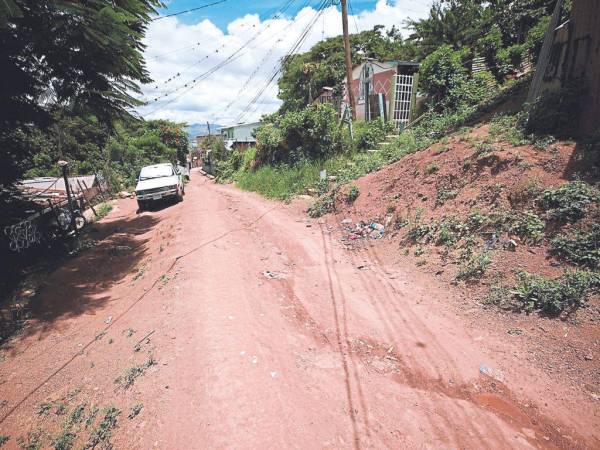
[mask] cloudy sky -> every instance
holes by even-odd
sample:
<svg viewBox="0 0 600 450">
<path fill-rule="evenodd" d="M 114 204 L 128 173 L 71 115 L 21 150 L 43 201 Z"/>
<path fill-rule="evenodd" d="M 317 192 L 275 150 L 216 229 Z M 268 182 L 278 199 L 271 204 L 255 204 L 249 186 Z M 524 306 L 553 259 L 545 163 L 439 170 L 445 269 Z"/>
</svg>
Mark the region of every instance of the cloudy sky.
<svg viewBox="0 0 600 450">
<path fill-rule="evenodd" d="M 287 54 L 310 24 L 313 24 L 303 44 L 297 51 L 305 51 L 321 39 L 342 34 L 340 6 L 330 6 L 319 16 L 315 7 L 322 2 L 318 0 L 268 0 L 262 1 L 226 0 L 221 3 L 189 13 L 155 20 L 149 27 L 146 39 L 146 60 L 154 83 L 144 86 L 142 99 L 149 105 L 138 108 L 138 112 L 147 119 L 164 118 L 182 122 L 230 124 L 239 121 L 257 120 L 261 115 L 275 111 L 279 105 L 276 82 L 271 83 L 257 102 L 251 102 L 266 86 L 269 79 L 277 69 L 281 57 Z M 366 30 L 378 24 L 388 27 L 395 25 L 403 30 L 406 18 L 424 17 L 432 0 L 351 0 L 350 32 Z M 160 12 L 165 15 L 216 2 L 220 0 L 171 0 Z"/>
</svg>

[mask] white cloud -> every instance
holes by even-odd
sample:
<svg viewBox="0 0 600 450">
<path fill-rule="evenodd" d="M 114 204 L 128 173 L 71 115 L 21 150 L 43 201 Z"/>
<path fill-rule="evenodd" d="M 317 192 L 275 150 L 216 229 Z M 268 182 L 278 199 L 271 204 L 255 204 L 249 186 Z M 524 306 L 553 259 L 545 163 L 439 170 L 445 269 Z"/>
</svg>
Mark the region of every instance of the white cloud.
<svg viewBox="0 0 600 450">
<path fill-rule="evenodd" d="M 281 58 L 289 51 L 307 25 L 314 19 L 316 12 L 313 8 L 304 8 L 294 16 L 261 21 L 258 15 L 248 15 L 237 18 L 229 24 L 226 34 L 207 19 L 192 25 L 181 23 L 175 16 L 151 23 L 146 38 L 146 56 L 150 73 L 155 82 L 143 87 L 143 97 L 150 105 L 138 108 L 138 113 L 147 118 L 161 118 L 190 123 L 232 123 L 246 107 L 254 96 L 267 82 Z M 363 11 L 349 18 L 350 32 L 368 30 L 379 24 L 389 28 L 394 25 L 407 34 L 404 28 L 406 18 L 424 16 L 428 10 L 428 5 L 407 0 L 398 0 L 393 4 L 384 0 L 379 0 L 373 10 Z M 315 23 L 299 51 L 305 51 L 321 39 L 342 34 L 341 13 L 334 7 L 329 7 Z M 259 119 L 262 114 L 274 112 L 281 102 L 277 99 L 277 86 L 275 81 L 243 119 L 247 121 Z M 221 63 L 231 54 L 235 54 L 234 60 L 211 75 L 198 79 L 214 66 Z M 255 74 L 244 90 L 240 90 L 253 72 Z M 255 37 L 242 51 L 236 52 L 253 37 Z"/>
</svg>

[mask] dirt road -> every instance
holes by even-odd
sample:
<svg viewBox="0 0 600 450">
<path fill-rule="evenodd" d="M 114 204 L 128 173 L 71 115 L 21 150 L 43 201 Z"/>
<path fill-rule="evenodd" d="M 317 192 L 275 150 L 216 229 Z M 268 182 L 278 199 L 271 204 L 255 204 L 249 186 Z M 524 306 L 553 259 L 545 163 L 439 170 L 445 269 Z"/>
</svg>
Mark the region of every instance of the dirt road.
<svg viewBox="0 0 600 450">
<path fill-rule="evenodd" d="M 98 244 L 52 273 L 36 298 L 34 316 L 27 329 L 3 350 L 4 361 L 0 365 L 0 434 L 10 436 L 6 448 L 17 448 L 17 437 L 41 442 L 42 448 L 51 448 L 64 433 L 72 433 L 70 442 L 123 449 L 285 448 L 600 448 L 598 403 L 566 386 L 560 386 L 522 359 L 522 351 L 503 336 L 469 329 L 453 308 L 457 301 L 454 292 L 407 268 L 386 266 L 378 257 L 376 246 L 354 251 L 342 249 L 333 220 L 306 220 L 299 204 L 284 205 L 216 184 L 194 173 L 184 203 L 136 215 L 135 200 L 121 200 L 108 217 L 95 227 Z"/>
</svg>

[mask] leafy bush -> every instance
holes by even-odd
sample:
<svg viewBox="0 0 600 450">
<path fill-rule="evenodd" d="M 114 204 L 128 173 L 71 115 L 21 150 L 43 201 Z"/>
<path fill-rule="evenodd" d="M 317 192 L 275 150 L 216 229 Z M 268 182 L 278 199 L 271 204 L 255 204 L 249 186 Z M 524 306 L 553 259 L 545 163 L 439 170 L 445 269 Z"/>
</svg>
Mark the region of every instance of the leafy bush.
<svg viewBox="0 0 600 450">
<path fill-rule="evenodd" d="M 518 303 L 518 308 L 529 312 L 537 311 L 554 316 L 559 315 L 565 311 L 574 309 L 585 304 L 591 294 L 597 293 L 600 287 L 600 276 L 593 272 L 577 270 L 579 271 L 568 271 L 561 277 L 557 279 L 551 279 L 522 271 L 517 272 L 517 284 L 511 293 Z"/>
<path fill-rule="evenodd" d="M 334 192 L 324 195 L 319 198 L 309 207 L 308 211 L 308 215 L 313 218 L 317 218 L 322 216 L 335 210 L 335 196 L 336 192 Z"/>
<path fill-rule="evenodd" d="M 588 208 L 591 204 L 600 202 L 600 193 L 590 185 L 582 181 L 568 182 L 557 188 L 545 190 L 538 199 L 538 204 L 540 208 L 547 212 L 548 216 L 553 219 L 561 221 L 569 221 L 574 222 L 584 217 Z"/>
<path fill-rule="evenodd" d="M 574 264 L 594 269 L 600 268 L 600 224 L 595 223 L 587 230 L 578 230 L 569 235 L 559 235 L 551 240 L 551 249 L 552 253 Z"/>
<path fill-rule="evenodd" d="M 441 221 L 437 224 L 435 232 L 436 236 L 436 245 L 451 245 L 456 243 L 462 236 L 466 230 L 466 228 L 456 217 L 443 217 Z"/>
<path fill-rule="evenodd" d="M 425 58 L 421 65 L 421 84 L 427 93 L 432 97 L 433 101 L 441 107 L 462 103 L 463 99 L 458 96 L 458 89 L 462 87 L 468 80 L 468 73 L 464 63 L 468 57 L 468 53 L 456 51 L 449 45 L 443 45 Z"/>
<path fill-rule="evenodd" d="M 526 211 L 519 214 L 509 226 L 509 231 L 512 233 L 522 237 L 537 241 L 543 237 L 546 226 L 545 222 L 540 219 L 538 215 L 531 211 Z"/>
<path fill-rule="evenodd" d="M 315 106 L 311 106 L 299 111 L 290 111 L 281 116 L 274 117 L 274 122 L 261 125 L 254 133 L 257 140 L 257 158 L 260 163 L 295 162 L 305 157 L 319 159 L 335 153 L 341 149 L 341 134 L 337 125 L 337 111 L 328 103 Z"/>
<path fill-rule="evenodd" d="M 362 150 L 375 149 L 378 143 L 382 142 L 388 134 L 394 131 L 394 125 L 390 122 L 386 122 L 382 119 L 378 119 L 370 122 L 361 121 L 356 123 L 354 127 L 354 145 L 357 150 Z"/>
<path fill-rule="evenodd" d="M 359 197 L 360 193 L 359 187 L 353 184 L 350 188 L 345 198 L 346 202 L 350 204 L 352 203 Z"/>
<path fill-rule="evenodd" d="M 471 280 L 482 277 L 485 273 L 491 261 L 491 253 L 488 251 L 482 251 L 466 260 L 465 262 L 460 265 L 456 280 Z"/>
</svg>

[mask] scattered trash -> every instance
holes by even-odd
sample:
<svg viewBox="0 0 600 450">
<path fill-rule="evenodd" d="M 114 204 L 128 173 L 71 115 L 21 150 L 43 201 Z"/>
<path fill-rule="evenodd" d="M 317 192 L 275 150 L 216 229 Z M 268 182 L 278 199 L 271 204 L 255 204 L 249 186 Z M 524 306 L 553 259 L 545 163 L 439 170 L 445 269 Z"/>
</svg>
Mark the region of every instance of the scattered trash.
<svg viewBox="0 0 600 450">
<path fill-rule="evenodd" d="M 106 320 L 105 321 L 106 324 L 110 324 L 112 322 L 113 318 L 113 316 L 108 316 Z"/>
<path fill-rule="evenodd" d="M 273 372 L 270 372 L 270 374 L 272 378 L 276 378 L 278 375 L 279 374 L 275 371 L 271 371 Z"/>
<path fill-rule="evenodd" d="M 517 245 L 518 245 L 516 241 L 512 239 L 509 240 L 504 242 L 503 243 L 503 248 L 507 250 L 514 251 L 512 252 L 516 251 Z"/>
<path fill-rule="evenodd" d="M 257 364 L 258 360 L 257 356 L 252 356 L 251 361 L 252 364 Z"/>
<path fill-rule="evenodd" d="M 494 233 L 492 233 L 490 238 L 485 242 L 485 248 L 486 250 L 490 250 L 494 248 L 499 239 L 497 235 Z"/>
<path fill-rule="evenodd" d="M 385 231 L 385 226 L 377 222 L 373 222 L 367 223 L 363 221 L 359 221 L 353 227 L 351 219 L 344 219 L 342 222 L 342 229 L 346 232 L 344 237 L 342 237 L 342 241 L 347 245 L 351 245 L 353 241 L 369 237 L 374 240 L 383 238 Z"/>
<path fill-rule="evenodd" d="M 130 198 L 134 195 L 126 191 L 122 191 L 119 193 L 119 197 L 122 198 Z"/>
<path fill-rule="evenodd" d="M 583 358 L 587 361 L 591 361 L 593 360 L 593 356 L 592 354 L 588 354 Z"/>
<path fill-rule="evenodd" d="M 518 328 L 510 328 L 512 329 L 508 329 L 507 332 L 510 335 L 521 335 L 523 332 L 523 330 Z"/>
<path fill-rule="evenodd" d="M 269 279 L 280 279 L 284 278 L 281 274 L 267 270 L 262 273 L 263 275 L 264 276 Z"/>
<path fill-rule="evenodd" d="M 492 369 L 490 367 L 483 363 L 481 363 L 480 366 L 479 370 L 481 374 L 491 377 L 500 382 L 504 382 L 504 375 L 501 371 Z"/>
<path fill-rule="evenodd" d="M 367 265 L 361 265 L 356 267 L 358 268 L 356 269 L 361 270 L 368 270 L 369 268 L 369 266 Z"/>
<path fill-rule="evenodd" d="M 113 249 L 118 252 L 122 252 L 131 251 L 132 249 L 132 247 L 128 246 L 117 246 Z"/>
<path fill-rule="evenodd" d="M 373 231 L 369 234 L 372 239 L 379 239 L 383 237 L 385 232 L 385 226 L 375 222 L 371 223 L 370 227 Z"/>
</svg>

